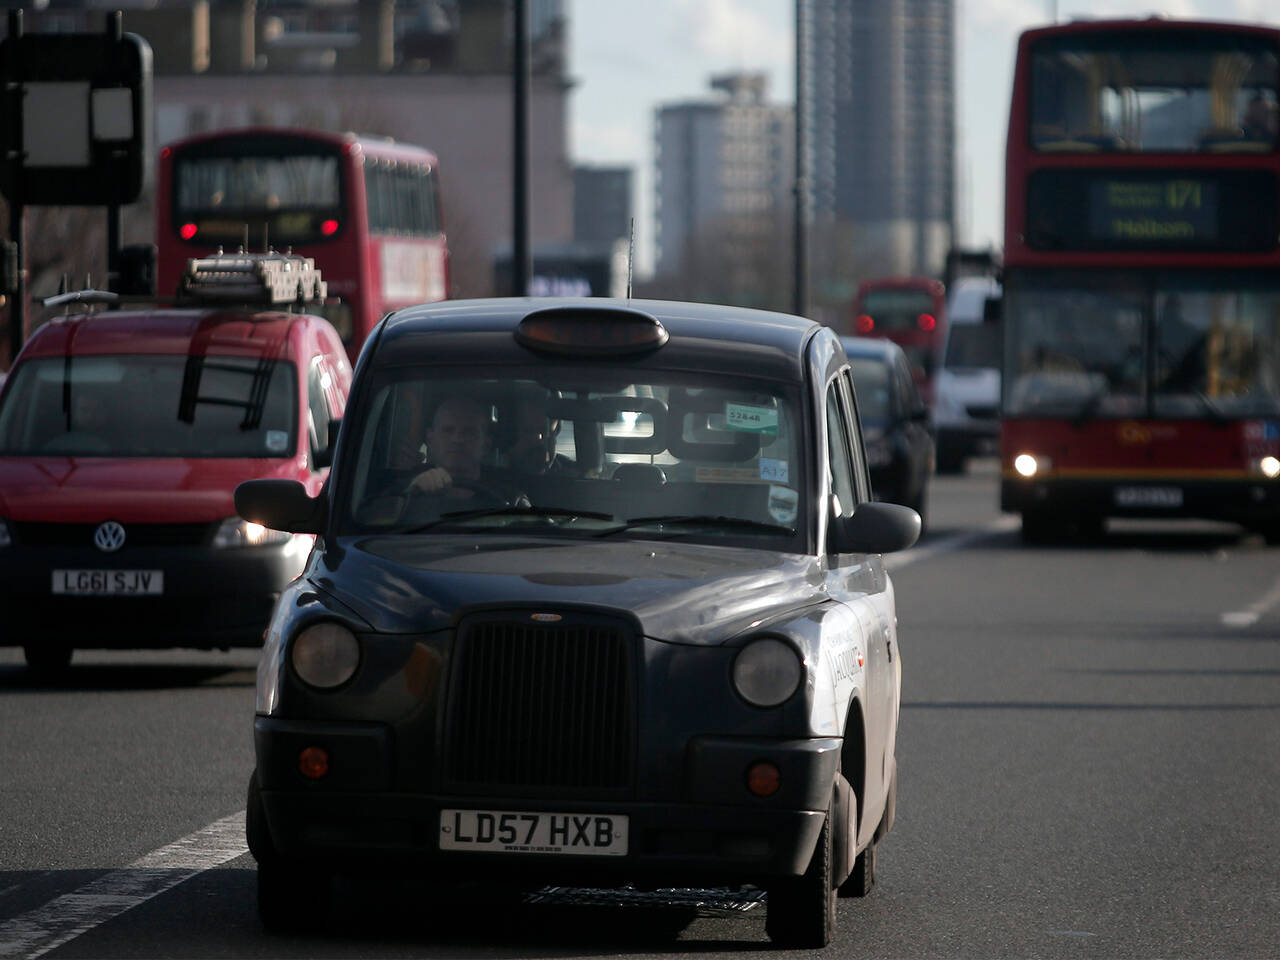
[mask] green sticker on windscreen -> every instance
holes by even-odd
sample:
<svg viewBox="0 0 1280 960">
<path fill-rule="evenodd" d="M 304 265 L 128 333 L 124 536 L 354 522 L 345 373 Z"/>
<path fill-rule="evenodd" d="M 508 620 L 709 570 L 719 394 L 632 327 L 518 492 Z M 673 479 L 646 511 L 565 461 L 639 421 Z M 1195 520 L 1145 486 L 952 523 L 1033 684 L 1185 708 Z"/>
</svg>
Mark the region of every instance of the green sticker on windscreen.
<svg viewBox="0 0 1280 960">
<path fill-rule="evenodd" d="M 776 436 L 778 432 L 778 410 L 772 407 L 732 403 L 727 403 L 725 412 L 726 426 L 728 430 L 772 435 Z"/>
</svg>

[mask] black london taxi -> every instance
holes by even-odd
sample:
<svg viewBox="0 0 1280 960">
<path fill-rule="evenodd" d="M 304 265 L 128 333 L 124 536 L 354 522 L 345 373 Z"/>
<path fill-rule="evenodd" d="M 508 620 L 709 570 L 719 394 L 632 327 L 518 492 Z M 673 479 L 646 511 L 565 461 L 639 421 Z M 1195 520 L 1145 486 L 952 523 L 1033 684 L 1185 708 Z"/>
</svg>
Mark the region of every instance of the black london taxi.
<svg viewBox="0 0 1280 960">
<path fill-rule="evenodd" d="M 247 833 L 258 866 L 259 915 L 268 927 L 311 925 L 323 916 L 334 871 L 407 865 L 421 877 L 580 885 L 757 886 L 767 891 L 767 931 L 777 944 L 818 948 L 834 934 L 836 895 L 864 896 L 873 886 L 877 845 L 894 823 L 901 672 L 893 588 L 880 554 L 910 547 L 920 530 L 914 510 L 872 500 L 848 362 L 831 330 L 798 317 L 719 306 L 646 300 L 464 300 L 404 309 L 385 318 L 362 350 L 329 484 L 318 497 L 290 480 L 252 480 L 236 490 L 239 515 L 269 528 L 318 536 L 305 571 L 276 605 L 259 669 Z"/>
</svg>

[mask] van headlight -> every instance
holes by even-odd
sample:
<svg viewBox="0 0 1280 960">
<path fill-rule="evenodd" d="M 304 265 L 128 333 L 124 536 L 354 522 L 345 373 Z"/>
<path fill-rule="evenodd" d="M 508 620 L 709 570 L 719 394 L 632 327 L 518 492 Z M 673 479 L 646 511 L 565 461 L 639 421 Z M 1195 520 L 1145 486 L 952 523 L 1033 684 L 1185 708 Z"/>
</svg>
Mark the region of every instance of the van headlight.
<svg viewBox="0 0 1280 960">
<path fill-rule="evenodd" d="M 761 707 L 773 707 L 785 702 L 796 691 L 803 674 L 803 666 L 799 655 L 793 647 L 778 639 L 766 637 L 751 642 L 738 653 L 732 666 L 732 680 L 735 691 L 750 704 Z"/>
<path fill-rule="evenodd" d="M 293 535 L 287 532 L 270 529 L 260 524 L 244 520 L 238 517 L 231 517 L 223 521 L 216 532 L 212 544 L 213 548 L 231 548 L 276 545 L 288 542 Z"/>
<path fill-rule="evenodd" d="M 322 689 L 334 688 L 345 683 L 354 675 L 360 660 L 360 644 L 353 632 L 335 621 L 321 621 L 305 628 L 292 640 L 290 658 L 295 673 L 308 685 Z"/>
</svg>

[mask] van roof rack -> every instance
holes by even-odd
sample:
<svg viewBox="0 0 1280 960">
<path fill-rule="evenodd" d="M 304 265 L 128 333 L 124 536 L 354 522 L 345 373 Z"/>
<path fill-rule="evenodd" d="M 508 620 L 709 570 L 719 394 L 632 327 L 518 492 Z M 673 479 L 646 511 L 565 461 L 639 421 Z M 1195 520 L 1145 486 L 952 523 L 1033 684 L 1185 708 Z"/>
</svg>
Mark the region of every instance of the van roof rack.
<svg viewBox="0 0 1280 960">
<path fill-rule="evenodd" d="M 192 300 L 260 304 L 279 304 L 302 303 L 326 299 L 328 286 L 322 279 L 312 258 L 272 251 L 261 253 L 240 252 L 229 254 L 219 252 L 213 255 L 189 260 L 179 285 L 178 296 L 180 301 Z"/>
</svg>

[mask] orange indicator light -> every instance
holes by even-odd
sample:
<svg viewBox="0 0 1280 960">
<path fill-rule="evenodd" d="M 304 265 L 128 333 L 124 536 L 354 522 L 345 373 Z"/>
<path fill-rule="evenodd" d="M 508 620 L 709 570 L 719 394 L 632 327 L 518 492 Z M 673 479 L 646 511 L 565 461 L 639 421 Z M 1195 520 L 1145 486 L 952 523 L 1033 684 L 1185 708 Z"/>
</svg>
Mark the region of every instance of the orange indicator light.
<svg viewBox="0 0 1280 960">
<path fill-rule="evenodd" d="M 313 780 L 322 778 L 327 774 L 329 767 L 329 760 L 327 751 L 320 747 L 312 746 L 303 749 L 299 755 L 298 766 L 303 776 Z"/>
<path fill-rule="evenodd" d="M 780 773 L 777 767 L 770 762 L 762 761 L 754 764 L 747 770 L 747 784 L 750 791 L 757 796 L 764 797 L 771 796 L 777 792 L 780 787 Z"/>
</svg>

